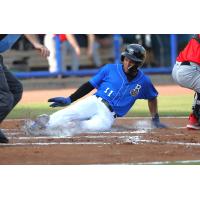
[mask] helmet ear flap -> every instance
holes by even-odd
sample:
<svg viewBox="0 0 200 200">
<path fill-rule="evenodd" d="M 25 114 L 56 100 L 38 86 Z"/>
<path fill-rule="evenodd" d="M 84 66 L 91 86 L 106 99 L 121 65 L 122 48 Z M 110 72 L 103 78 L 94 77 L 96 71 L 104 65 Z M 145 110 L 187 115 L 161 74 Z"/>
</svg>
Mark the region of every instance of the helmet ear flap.
<svg viewBox="0 0 200 200">
<path fill-rule="evenodd" d="M 121 57 L 121 62 L 123 62 L 125 57 L 122 52 Z"/>
</svg>

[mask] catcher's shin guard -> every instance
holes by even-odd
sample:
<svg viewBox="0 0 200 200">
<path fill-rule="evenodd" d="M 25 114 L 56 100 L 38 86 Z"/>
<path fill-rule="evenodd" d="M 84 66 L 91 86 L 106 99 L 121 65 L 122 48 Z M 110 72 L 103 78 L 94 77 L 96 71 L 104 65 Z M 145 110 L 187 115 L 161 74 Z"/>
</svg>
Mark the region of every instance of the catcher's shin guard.
<svg viewBox="0 0 200 200">
<path fill-rule="evenodd" d="M 194 96 L 194 100 L 192 108 L 194 116 L 198 119 L 199 124 L 200 122 L 200 93 L 198 93 L 196 92 Z"/>
</svg>

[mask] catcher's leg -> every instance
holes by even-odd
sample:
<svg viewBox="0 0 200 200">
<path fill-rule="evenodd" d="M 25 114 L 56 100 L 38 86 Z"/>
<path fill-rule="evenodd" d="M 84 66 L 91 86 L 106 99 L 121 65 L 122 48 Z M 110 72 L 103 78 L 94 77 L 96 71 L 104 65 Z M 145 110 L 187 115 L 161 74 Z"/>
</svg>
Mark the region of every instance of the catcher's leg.
<svg viewBox="0 0 200 200">
<path fill-rule="evenodd" d="M 187 126 L 188 129 L 192 129 L 199 130 L 200 128 L 200 93 L 196 92 L 194 96 L 194 101 L 192 107 L 192 112 L 189 117 L 189 124 Z"/>
<path fill-rule="evenodd" d="M 194 116 L 196 117 L 199 123 L 200 123 L 200 93 L 196 92 L 194 96 L 194 100 L 192 108 Z"/>
</svg>

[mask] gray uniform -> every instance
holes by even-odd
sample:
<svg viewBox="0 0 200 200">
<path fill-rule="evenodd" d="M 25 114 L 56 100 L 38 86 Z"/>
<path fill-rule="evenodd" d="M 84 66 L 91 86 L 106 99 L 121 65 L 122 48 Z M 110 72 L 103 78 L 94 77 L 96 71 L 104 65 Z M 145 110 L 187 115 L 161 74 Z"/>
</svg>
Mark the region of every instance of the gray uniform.
<svg viewBox="0 0 200 200">
<path fill-rule="evenodd" d="M 189 64 L 184 64 L 180 62 L 176 62 L 176 64 L 175 64 L 172 72 L 172 76 L 175 82 L 181 86 L 187 88 L 194 90 L 196 92 L 200 93 L 200 67 L 198 64 L 191 62 L 187 63 Z"/>
</svg>

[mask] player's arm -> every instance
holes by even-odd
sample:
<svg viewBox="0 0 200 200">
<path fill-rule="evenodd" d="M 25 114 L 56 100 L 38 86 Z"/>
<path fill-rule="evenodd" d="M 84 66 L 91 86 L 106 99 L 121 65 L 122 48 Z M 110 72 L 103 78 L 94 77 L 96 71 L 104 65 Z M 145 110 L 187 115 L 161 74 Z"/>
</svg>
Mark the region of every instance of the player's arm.
<svg viewBox="0 0 200 200">
<path fill-rule="evenodd" d="M 70 95 L 71 102 L 73 102 L 81 98 L 91 92 L 94 88 L 94 87 L 89 81 L 87 82 L 78 88 L 74 93 Z"/>
<path fill-rule="evenodd" d="M 156 96 L 154 99 L 152 99 L 148 100 L 148 105 L 150 113 L 152 117 L 152 118 L 156 116 L 158 113 L 157 98 Z"/>
<path fill-rule="evenodd" d="M 52 107 L 60 107 L 69 105 L 73 102 L 79 99 L 84 96 L 90 92 L 94 89 L 94 87 L 89 81 L 87 82 L 81 86 L 72 94 L 68 97 L 67 98 L 63 97 L 57 97 L 49 99 L 48 102 L 54 102 L 49 106 Z"/>
<path fill-rule="evenodd" d="M 93 46 L 95 39 L 95 35 L 93 34 L 89 34 L 87 35 L 88 39 L 88 48 L 87 52 L 90 57 L 92 56 Z"/>
<path fill-rule="evenodd" d="M 25 36 L 34 47 L 36 49 L 40 51 L 41 56 L 46 57 L 48 57 L 50 55 L 50 51 L 43 45 L 40 43 L 36 35 L 34 34 L 25 34 Z"/>
<path fill-rule="evenodd" d="M 152 119 L 152 123 L 154 127 L 159 128 L 166 128 L 166 125 L 162 124 L 160 121 L 158 111 L 157 97 L 156 97 L 152 99 L 149 99 L 148 101 L 148 105 L 149 109 Z"/>
<path fill-rule="evenodd" d="M 72 34 L 66 34 L 67 38 L 67 39 L 74 49 L 77 55 L 79 56 L 80 54 L 80 48 L 75 38 Z"/>
</svg>

